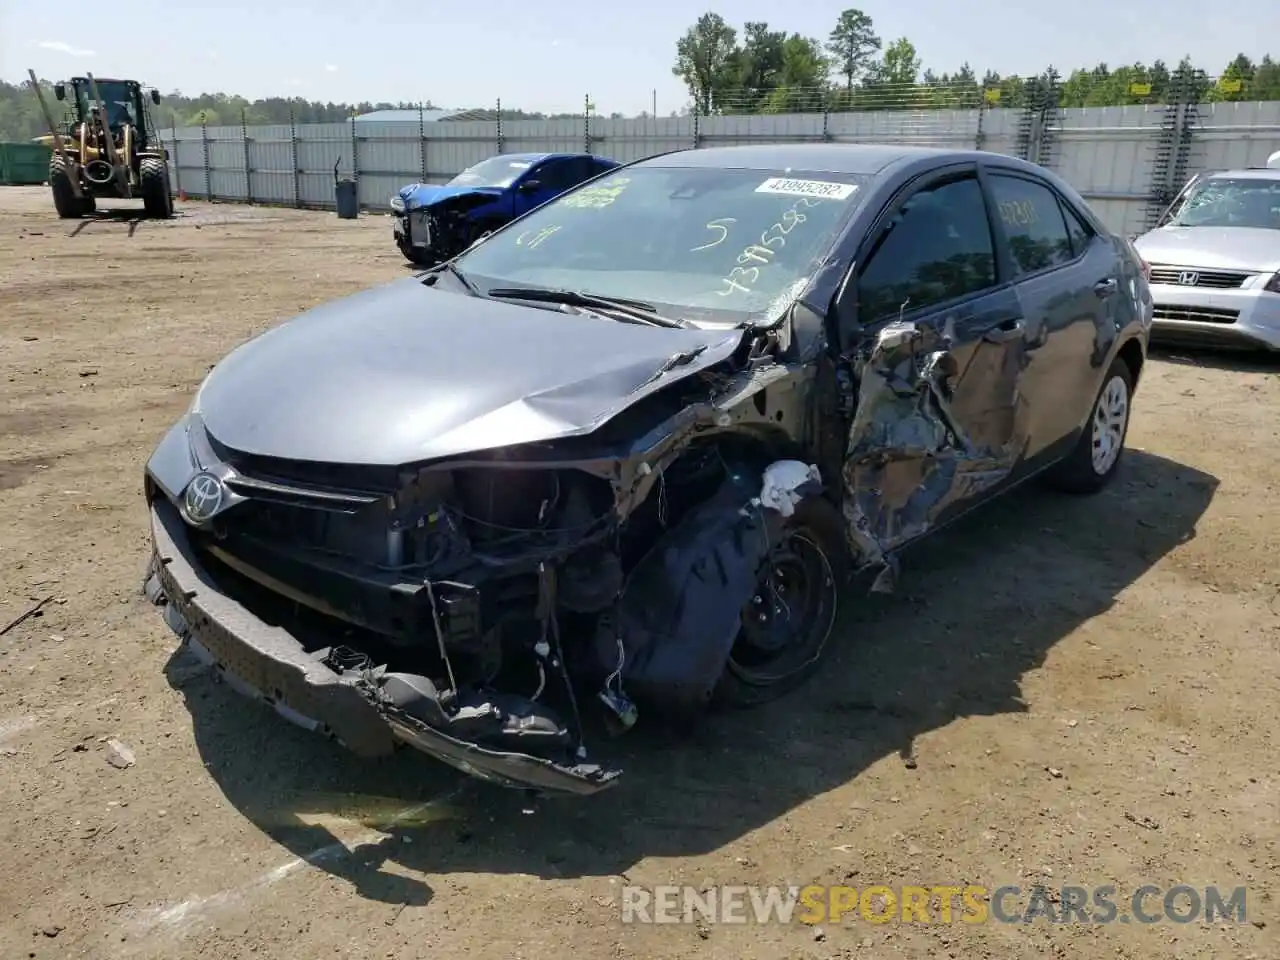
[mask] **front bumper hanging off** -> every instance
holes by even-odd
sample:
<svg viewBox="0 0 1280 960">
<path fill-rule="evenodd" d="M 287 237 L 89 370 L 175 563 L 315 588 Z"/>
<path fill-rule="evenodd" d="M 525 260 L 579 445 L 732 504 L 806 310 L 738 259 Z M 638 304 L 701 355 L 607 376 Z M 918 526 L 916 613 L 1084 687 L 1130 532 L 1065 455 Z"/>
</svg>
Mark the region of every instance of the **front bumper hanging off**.
<svg viewBox="0 0 1280 960">
<path fill-rule="evenodd" d="M 413 210 L 393 215 L 393 235 L 397 244 L 425 251 L 430 249 L 433 240 L 431 219 L 425 210 Z"/>
<path fill-rule="evenodd" d="M 219 589 L 194 552 L 179 512 L 161 497 L 151 504 L 151 525 L 154 549 L 146 590 L 153 602 L 166 606 L 166 622 L 198 658 L 211 665 L 234 690 L 270 705 L 283 717 L 307 729 L 332 737 L 360 756 L 374 757 L 388 754 L 399 744 L 407 744 L 475 777 L 509 787 L 589 796 L 614 784 L 620 772 L 585 763 L 570 765 L 523 753 L 499 751 L 449 735 L 403 712 L 379 693 L 377 685 L 366 678 L 337 672 L 308 650 L 286 629 L 268 624 Z"/>
</svg>

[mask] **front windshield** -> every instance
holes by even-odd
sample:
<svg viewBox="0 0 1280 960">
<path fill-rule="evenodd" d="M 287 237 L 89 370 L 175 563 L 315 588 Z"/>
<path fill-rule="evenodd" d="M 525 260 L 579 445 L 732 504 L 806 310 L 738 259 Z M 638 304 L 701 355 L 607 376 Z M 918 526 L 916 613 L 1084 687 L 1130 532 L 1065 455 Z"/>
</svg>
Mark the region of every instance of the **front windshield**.
<svg viewBox="0 0 1280 960">
<path fill-rule="evenodd" d="M 510 186 L 513 181 L 532 166 L 532 161 L 525 159 L 494 157 L 481 162 L 463 171 L 448 182 L 449 186 L 492 187 L 504 188 Z"/>
<path fill-rule="evenodd" d="M 127 84 L 117 81 L 96 81 L 96 86 L 106 109 L 109 125 L 113 127 L 125 124 L 136 125 L 135 108 L 133 93 Z M 91 89 L 87 82 L 79 85 L 78 93 L 81 99 L 82 110 L 88 112 L 88 108 L 96 108 L 98 102 L 93 99 Z"/>
<path fill-rule="evenodd" d="M 768 322 L 778 317 L 800 292 L 859 200 L 867 176 L 789 171 L 647 166 L 620 169 L 546 204 L 463 255 L 456 264 L 481 290 L 513 286 L 563 289 L 642 301 L 691 320 Z"/>
<path fill-rule="evenodd" d="M 1280 178 L 1242 178 L 1210 177 L 1194 187 L 1170 222 L 1172 226 L 1243 227 L 1280 229 Z"/>
</svg>

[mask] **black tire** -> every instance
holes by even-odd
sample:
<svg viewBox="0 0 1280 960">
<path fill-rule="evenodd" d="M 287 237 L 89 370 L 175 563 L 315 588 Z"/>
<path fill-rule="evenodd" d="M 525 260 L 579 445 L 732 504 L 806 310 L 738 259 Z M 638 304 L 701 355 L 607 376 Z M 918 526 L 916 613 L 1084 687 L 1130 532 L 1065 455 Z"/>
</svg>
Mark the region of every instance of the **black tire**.
<svg viewBox="0 0 1280 960">
<path fill-rule="evenodd" d="M 172 216 L 173 210 L 167 166 L 162 159 L 151 157 L 144 157 L 140 163 L 139 175 L 145 215 L 150 219 L 166 219 Z"/>
<path fill-rule="evenodd" d="M 1076 446 L 1066 457 L 1047 472 L 1046 479 L 1055 489 L 1074 494 L 1091 494 L 1102 490 L 1114 477 L 1122 460 L 1132 406 L 1133 384 L 1132 373 L 1123 359 L 1116 357 L 1109 367 Z M 1104 447 L 1114 452 L 1109 455 L 1103 452 Z"/>
<path fill-rule="evenodd" d="M 436 262 L 436 258 L 426 251 L 413 246 L 405 240 L 401 239 L 396 242 L 403 256 L 410 262 L 417 265 L 426 266 L 433 266 Z"/>
<path fill-rule="evenodd" d="M 77 198 L 70 173 L 59 154 L 55 153 L 50 160 L 49 181 L 56 212 L 61 219 L 79 218 L 93 209 L 92 198 Z"/>
<path fill-rule="evenodd" d="M 713 695 L 713 705 L 738 708 L 754 707 L 769 702 L 799 687 L 819 669 L 827 651 L 836 618 L 838 597 L 846 582 L 849 562 L 840 512 L 826 499 L 815 497 L 801 503 L 786 524 L 782 543 L 760 574 L 760 591 L 742 611 L 743 623 Z M 804 607 L 799 630 L 789 637 L 785 628 L 779 629 L 778 613 L 789 622 L 793 614 L 788 604 L 769 603 L 765 588 L 772 574 L 776 600 L 785 602 L 787 585 L 792 584 L 791 601 Z M 761 636 L 772 631 L 773 637 Z"/>
</svg>

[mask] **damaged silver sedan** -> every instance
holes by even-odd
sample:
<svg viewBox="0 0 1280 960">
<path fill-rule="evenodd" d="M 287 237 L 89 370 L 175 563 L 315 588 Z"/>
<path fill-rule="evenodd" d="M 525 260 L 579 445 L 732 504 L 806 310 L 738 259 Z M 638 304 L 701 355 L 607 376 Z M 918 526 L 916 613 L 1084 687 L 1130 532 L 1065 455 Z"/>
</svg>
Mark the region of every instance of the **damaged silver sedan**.
<svg viewBox="0 0 1280 960">
<path fill-rule="evenodd" d="M 625 731 L 640 718 L 694 715 L 712 704 L 757 705 L 796 687 L 821 666 L 846 579 L 860 571 L 891 590 L 899 549 L 993 495 L 1039 473 L 1078 493 L 1100 490 L 1119 465 L 1133 396 L 1145 359 L 1152 307 L 1141 260 L 1051 171 L 992 153 L 814 144 L 685 150 L 623 166 L 521 217 L 441 267 L 316 308 L 239 347 L 217 364 L 147 464 L 145 486 L 155 547 L 145 589 L 187 645 L 232 684 L 294 721 L 372 757 L 407 744 L 476 776 L 508 786 L 587 795 L 615 783 L 621 771 L 597 761 L 594 727 Z"/>
</svg>

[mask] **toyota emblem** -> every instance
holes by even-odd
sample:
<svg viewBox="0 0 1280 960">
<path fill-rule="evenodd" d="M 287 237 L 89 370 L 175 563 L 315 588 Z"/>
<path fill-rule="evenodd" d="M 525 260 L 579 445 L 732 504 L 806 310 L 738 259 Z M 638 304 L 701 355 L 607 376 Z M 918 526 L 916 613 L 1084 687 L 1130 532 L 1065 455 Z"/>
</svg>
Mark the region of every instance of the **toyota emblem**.
<svg viewBox="0 0 1280 960">
<path fill-rule="evenodd" d="M 195 476 L 186 489 L 184 499 L 185 511 L 189 520 L 197 524 L 203 523 L 216 514 L 222 505 L 224 498 L 224 487 L 221 480 L 213 474 L 202 472 Z"/>
</svg>

